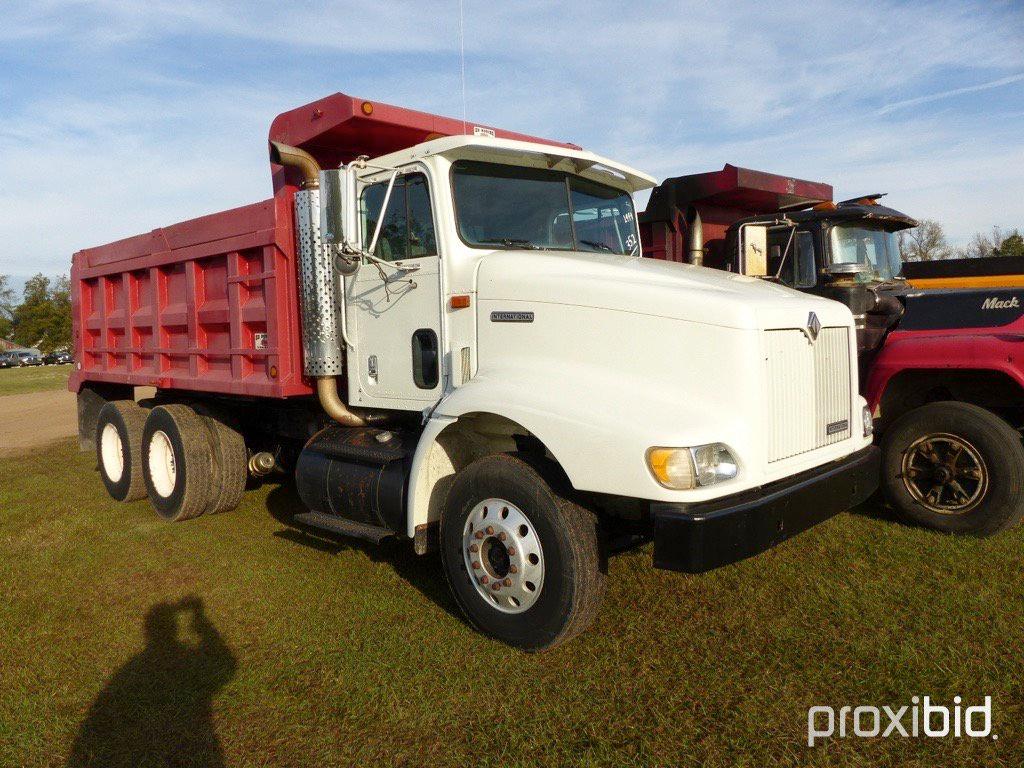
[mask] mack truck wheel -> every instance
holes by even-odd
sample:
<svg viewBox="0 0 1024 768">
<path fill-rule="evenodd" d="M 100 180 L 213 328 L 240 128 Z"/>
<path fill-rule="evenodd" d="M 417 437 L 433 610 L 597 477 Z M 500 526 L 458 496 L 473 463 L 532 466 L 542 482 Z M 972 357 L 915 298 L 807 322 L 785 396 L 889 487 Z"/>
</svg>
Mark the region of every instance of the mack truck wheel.
<svg viewBox="0 0 1024 768">
<path fill-rule="evenodd" d="M 132 401 L 113 401 L 105 404 L 99 414 L 96 431 L 96 454 L 100 475 L 108 493 L 115 500 L 125 502 L 137 500 L 146 496 L 141 449 L 143 430 L 147 415 L 145 410 Z"/>
<path fill-rule="evenodd" d="M 1019 434 L 1006 422 L 986 409 L 970 404 L 950 401 L 932 403 L 915 409 L 898 418 L 882 437 L 882 486 L 888 500 L 907 521 L 942 532 L 982 536 L 993 535 L 1017 523 L 1024 513 L 1024 448 Z"/>
<path fill-rule="evenodd" d="M 538 471 L 521 459 L 505 454 L 481 458 L 455 475 L 441 517 L 441 550 L 445 572 L 456 601 L 471 624 L 483 632 L 525 651 L 547 650 L 581 633 L 596 616 L 604 588 L 597 523 L 594 515 L 554 492 Z"/>
<path fill-rule="evenodd" d="M 206 511 L 213 495 L 213 484 L 216 478 L 214 453 L 208 428 L 200 416 L 187 406 L 178 404 L 155 406 L 146 420 L 142 440 L 142 455 L 145 482 L 150 501 L 160 516 L 169 521 L 181 521 L 197 517 Z"/>
</svg>

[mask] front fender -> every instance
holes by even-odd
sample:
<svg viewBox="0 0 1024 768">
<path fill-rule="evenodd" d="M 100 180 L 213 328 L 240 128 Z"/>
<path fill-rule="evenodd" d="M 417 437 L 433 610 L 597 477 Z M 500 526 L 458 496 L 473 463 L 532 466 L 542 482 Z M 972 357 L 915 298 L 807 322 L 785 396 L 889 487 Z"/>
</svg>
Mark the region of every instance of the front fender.
<svg viewBox="0 0 1024 768">
<path fill-rule="evenodd" d="M 980 370 L 997 372 L 1005 375 L 1024 389 L 1024 378 L 1019 361 L 1024 353 L 1024 335 L 999 333 L 949 335 L 908 332 L 896 332 L 889 337 L 886 344 L 873 361 L 865 389 L 865 396 L 870 406 L 876 413 L 887 388 L 896 375 L 911 370 Z"/>
<path fill-rule="evenodd" d="M 433 414 L 452 420 L 471 413 L 491 413 L 516 422 L 541 441 L 558 462 L 576 490 L 652 499 L 677 500 L 681 492 L 665 490 L 653 478 L 646 467 L 645 452 L 653 446 L 687 446 L 722 440 L 724 434 L 742 434 L 742 419 L 680 391 L 651 391 L 650 384 L 626 376 L 610 374 L 608 368 L 587 370 L 529 370 L 519 366 L 478 375 L 442 401 Z M 745 447 L 733 446 L 742 457 Z"/>
</svg>

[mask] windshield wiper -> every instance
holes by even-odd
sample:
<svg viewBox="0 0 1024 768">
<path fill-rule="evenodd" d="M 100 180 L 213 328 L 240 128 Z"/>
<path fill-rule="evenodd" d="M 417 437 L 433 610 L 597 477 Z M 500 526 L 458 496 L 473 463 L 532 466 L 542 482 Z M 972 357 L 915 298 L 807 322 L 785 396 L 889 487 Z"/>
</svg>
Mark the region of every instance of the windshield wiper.
<svg viewBox="0 0 1024 768">
<path fill-rule="evenodd" d="M 577 241 L 582 244 L 590 246 L 610 252 L 614 252 L 614 250 L 609 246 L 607 244 L 589 240 L 581 239 Z"/>
<path fill-rule="evenodd" d="M 528 249 L 540 249 L 540 247 L 529 240 L 513 238 L 488 238 L 478 241 L 481 243 L 490 243 L 501 244 L 507 247 L 520 247 Z"/>
</svg>

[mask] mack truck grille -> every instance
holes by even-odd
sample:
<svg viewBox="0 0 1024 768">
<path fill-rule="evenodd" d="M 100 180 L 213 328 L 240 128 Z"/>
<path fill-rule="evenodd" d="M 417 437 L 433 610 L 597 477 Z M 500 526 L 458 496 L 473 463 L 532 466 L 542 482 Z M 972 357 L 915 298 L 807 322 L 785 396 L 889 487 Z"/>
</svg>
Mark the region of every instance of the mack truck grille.
<svg viewBox="0 0 1024 768">
<path fill-rule="evenodd" d="M 768 386 L 769 434 L 769 464 L 850 438 L 853 423 L 851 411 L 849 331 L 847 327 L 822 327 L 814 343 L 802 329 L 766 330 L 766 365 Z"/>
</svg>

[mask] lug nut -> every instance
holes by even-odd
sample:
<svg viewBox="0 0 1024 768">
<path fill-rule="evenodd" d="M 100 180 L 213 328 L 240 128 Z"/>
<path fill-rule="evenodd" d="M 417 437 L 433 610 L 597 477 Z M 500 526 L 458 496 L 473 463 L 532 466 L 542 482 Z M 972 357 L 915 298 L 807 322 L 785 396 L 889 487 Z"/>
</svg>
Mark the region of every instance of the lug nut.
<svg viewBox="0 0 1024 768">
<path fill-rule="evenodd" d="M 478 545 L 476 544 L 471 544 L 468 550 L 472 553 L 476 553 L 479 549 Z"/>
<path fill-rule="evenodd" d="M 482 539 L 484 535 L 482 531 L 477 531 L 474 535 L 476 539 Z"/>
<path fill-rule="evenodd" d="M 501 584 L 498 582 L 494 582 L 491 587 L 493 591 L 499 591 L 501 588 Z"/>
<path fill-rule="evenodd" d="M 514 547 L 507 547 L 507 552 L 509 556 L 514 556 L 516 555 L 516 551 Z"/>
<path fill-rule="evenodd" d="M 472 563 L 472 567 L 475 571 L 476 570 L 480 569 L 481 566 L 479 562 L 475 561 Z"/>
<path fill-rule="evenodd" d="M 512 580 L 509 578 L 505 578 L 502 583 L 506 587 L 511 587 L 512 585 Z"/>
<path fill-rule="evenodd" d="M 486 531 L 487 535 L 493 535 L 494 531 L 493 526 L 487 526 Z"/>
<path fill-rule="evenodd" d="M 489 581 L 489 579 L 487 575 L 483 575 L 480 579 L 480 583 L 486 585 Z"/>
<path fill-rule="evenodd" d="M 498 536 L 499 540 L 504 541 L 507 539 L 507 535 L 505 531 L 501 531 Z"/>
<path fill-rule="evenodd" d="M 518 568 L 517 566 L 513 564 L 514 565 L 510 565 L 509 570 L 510 573 L 514 574 L 518 573 Z"/>
</svg>

